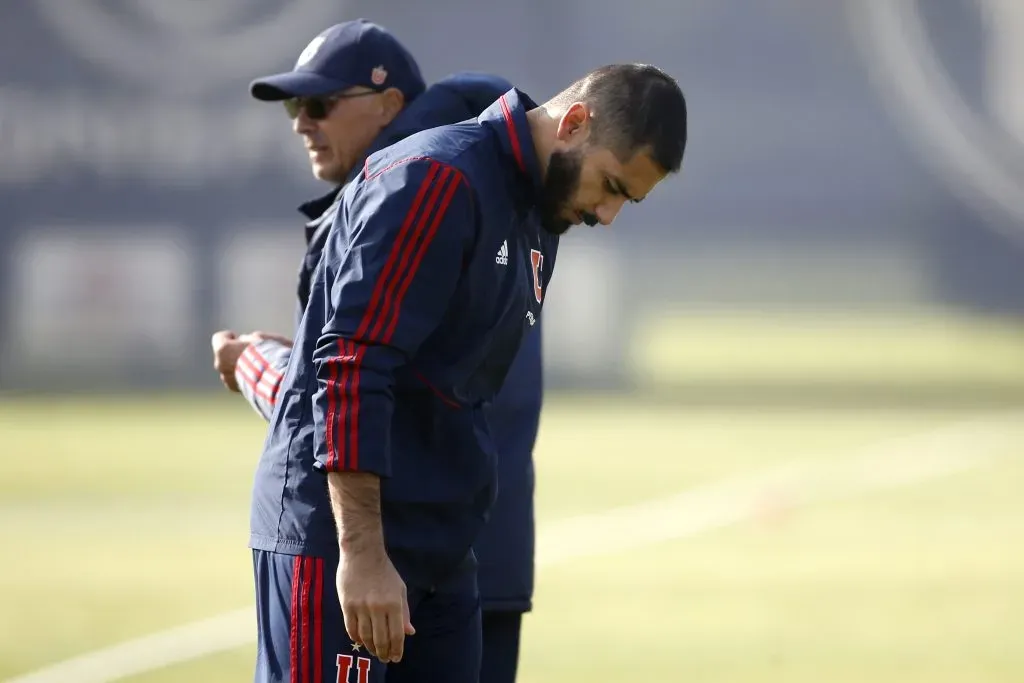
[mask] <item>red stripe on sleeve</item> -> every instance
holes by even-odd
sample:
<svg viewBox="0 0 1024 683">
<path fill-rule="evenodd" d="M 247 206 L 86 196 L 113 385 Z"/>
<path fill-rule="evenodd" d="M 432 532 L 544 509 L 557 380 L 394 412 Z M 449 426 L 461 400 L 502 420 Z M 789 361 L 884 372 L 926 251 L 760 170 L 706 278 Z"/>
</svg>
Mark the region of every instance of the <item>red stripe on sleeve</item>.
<svg viewBox="0 0 1024 683">
<path fill-rule="evenodd" d="M 282 377 L 279 373 L 273 373 L 269 370 L 262 372 L 252 364 L 249 358 L 243 354 L 238 361 L 243 370 L 249 370 L 243 373 L 243 379 L 256 395 L 268 401 L 273 405 L 276 401 L 277 393 Z"/>
<path fill-rule="evenodd" d="M 397 326 L 400 314 L 401 303 L 425 255 L 441 224 L 461 181 L 461 176 L 455 175 L 454 180 L 448 184 L 440 205 L 426 234 L 419 247 L 411 266 L 407 271 L 398 293 L 390 323 L 385 332 L 383 339 L 384 343 L 389 342 Z"/>
<path fill-rule="evenodd" d="M 251 344 L 243 352 L 242 357 L 246 357 L 251 361 L 253 365 L 261 374 L 265 373 L 270 375 L 275 378 L 280 378 L 283 374 L 275 369 L 266 357 L 259 351 L 255 345 Z"/>
<path fill-rule="evenodd" d="M 400 253 L 404 246 L 414 222 L 420 213 L 422 203 L 436 176 L 441 167 L 437 162 L 432 162 L 426 175 L 404 220 L 401 228 L 395 239 L 385 265 L 378 278 L 372 295 L 360 324 L 354 336 L 358 339 L 365 335 L 379 309 L 382 296 L 392 276 L 392 272 L 397 264 Z M 432 207 L 427 206 L 428 214 Z"/>
<path fill-rule="evenodd" d="M 350 394 L 352 398 L 349 415 L 350 423 L 346 425 L 349 429 L 346 433 L 349 445 L 349 467 L 354 470 L 359 466 L 358 438 L 360 401 L 359 384 L 362 359 L 365 351 L 365 345 L 355 348 L 355 344 L 350 343 L 354 358 L 351 368 L 351 381 Z"/>
<path fill-rule="evenodd" d="M 426 251 L 460 182 L 461 176 L 452 168 L 446 167 L 431 192 L 410 239 L 403 245 L 399 266 L 385 292 L 383 309 L 379 311 L 369 336 L 370 340 L 389 342 L 399 319 L 402 300 L 412 281 Z M 351 423 L 349 427 L 349 466 L 353 469 L 358 469 L 359 447 L 359 371 L 366 346 L 360 346 L 355 351 L 356 361 L 353 365 Z M 434 217 L 430 229 L 424 233 L 432 212 L 442 194 L 444 198 Z M 384 331 L 383 326 L 390 316 L 391 322 Z M 400 246 L 396 243 L 392 256 Z M 417 256 L 411 257 L 415 249 Z M 382 329 L 385 333 L 381 339 Z"/>
<path fill-rule="evenodd" d="M 356 350 L 354 341 L 344 340 L 339 340 L 338 346 L 342 363 L 341 374 L 338 386 L 339 397 L 342 405 L 338 432 L 339 448 L 342 456 L 339 460 L 339 469 L 356 469 L 356 464 L 346 460 L 346 454 L 351 458 L 352 449 L 350 440 L 351 432 L 351 424 L 354 420 L 355 410 L 352 408 L 358 409 L 358 395 L 352 395 L 351 385 L 354 381 L 358 387 L 357 379 L 362 355 Z M 351 395 L 353 404 L 348 403 Z"/>
<path fill-rule="evenodd" d="M 450 180 L 454 173 L 453 169 L 445 168 L 441 175 L 439 180 L 434 186 L 426 205 L 426 210 L 421 213 L 411 238 L 403 243 L 398 268 L 394 276 L 387 284 L 382 308 L 378 311 L 369 335 L 371 339 L 379 339 L 385 324 L 393 308 L 397 311 L 396 292 L 405 278 L 415 274 L 415 268 L 410 273 L 409 266 L 411 256 L 420 240 L 431 214 L 445 186 Z M 395 257 L 397 249 L 390 256 Z"/>
<path fill-rule="evenodd" d="M 389 340 L 397 323 L 402 299 L 412 280 L 462 178 L 455 169 L 432 162 L 418 190 L 376 283 L 368 305 L 354 336 L 357 340 L 366 337 L 368 341 L 379 341 L 382 330 L 387 330 L 385 341 Z M 349 340 L 340 340 L 338 345 L 340 357 L 332 362 L 331 379 L 328 383 L 328 422 L 327 459 L 328 471 L 355 470 L 359 467 L 358 437 L 360 400 L 359 390 L 361 363 L 366 347 Z M 444 198 L 431 223 L 430 218 L 442 194 Z M 339 431 L 336 438 L 332 432 L 335 428 Z"/>
<path fill-rule="evenodd" d="M 328 366 L 329 377 L 327 381 L 325 393 L 327 402 L 325 440 L 327 455 L 327 461 L 326 465 L 328 470 L 334 470 L 337 466 L 338 453 L 335 438 L 337 402 L 337 393 L 335 389 L 337 384 L 339 365 L 335 362 L 330 362 Z"/>
</svg>

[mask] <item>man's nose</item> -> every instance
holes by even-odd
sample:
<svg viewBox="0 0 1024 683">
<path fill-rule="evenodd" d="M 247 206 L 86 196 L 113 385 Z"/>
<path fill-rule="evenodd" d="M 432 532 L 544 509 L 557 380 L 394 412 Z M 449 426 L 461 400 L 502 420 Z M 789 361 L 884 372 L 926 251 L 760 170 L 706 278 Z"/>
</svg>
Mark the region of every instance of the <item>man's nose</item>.
<svg viewBox="0 0 1024 683">
<path fill-rule="evenodd" d="M 299 113 L 293 121 L 293 131 L 300 135 L 309 135 L 316 131 L 316 124 L 306 113 L 304 109 L 300 109 Z"/>
<path fill-rule="evenodd" d="M 621 210 L 625 202 L 624 198 L 608 199 L 596 208 L 596 214 L 601 224 L 607 226 L 612 224 L 617 215 Z"/>
</svg>

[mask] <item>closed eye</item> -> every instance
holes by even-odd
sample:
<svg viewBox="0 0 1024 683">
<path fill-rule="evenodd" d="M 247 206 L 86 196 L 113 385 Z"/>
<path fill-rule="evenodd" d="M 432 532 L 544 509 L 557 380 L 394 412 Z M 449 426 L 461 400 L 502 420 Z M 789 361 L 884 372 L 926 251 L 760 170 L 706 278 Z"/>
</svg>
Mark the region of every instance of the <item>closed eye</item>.
<svg viewBox="0 0 1024 683">
<path fill-rule="evenodd" d="M 632 203 L 636 204 L 643 200 L 641 198 L 636 198 L 630 195 L 623 185 L 619 182 L 607 176 L 605 178 L 605 190 L 611 194 L 624 197 Z"/>
</svg>

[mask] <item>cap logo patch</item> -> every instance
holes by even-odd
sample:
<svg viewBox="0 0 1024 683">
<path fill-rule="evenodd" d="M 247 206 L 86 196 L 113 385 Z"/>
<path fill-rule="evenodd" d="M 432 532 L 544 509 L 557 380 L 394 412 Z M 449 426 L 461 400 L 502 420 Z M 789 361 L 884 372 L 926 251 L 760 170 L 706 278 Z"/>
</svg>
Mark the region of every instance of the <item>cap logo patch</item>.
<svg viewBox="0 0 1024 683">
<path fill-rule="evenodd" d="M 325 37 L 321 36 L 317 36 L 308 44 L 300 54 L 296 63 L 296 68 L 304 65 L 310 61 L 317 53 L 325 41 Z"/>
<path fill-rule="evenodd" d="M 385 82 L 387 78 L 387 71 L 383 65 L 379 65 L 373 69 L 371 73 L 371 80 L 374 85 L 379 86 Z"/>
</svg>

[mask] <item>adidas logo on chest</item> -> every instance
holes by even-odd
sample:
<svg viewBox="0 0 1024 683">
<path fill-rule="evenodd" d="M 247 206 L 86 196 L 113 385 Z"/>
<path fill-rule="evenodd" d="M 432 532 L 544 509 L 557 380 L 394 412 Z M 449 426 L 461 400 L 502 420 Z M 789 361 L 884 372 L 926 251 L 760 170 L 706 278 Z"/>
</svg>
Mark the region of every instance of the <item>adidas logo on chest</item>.
<svg viewBox="0 0 1024 683">
<path fill-rule="evenodd" d="M 495 262 L 499 265 L 506 266 L 508 265 L 509 251 L 508 247 L 507 240 L 505 240 L 499 249 L 495 258 Z"/>
</svg>

